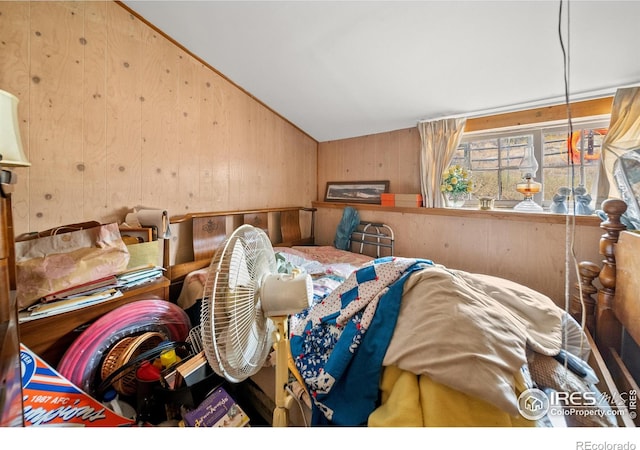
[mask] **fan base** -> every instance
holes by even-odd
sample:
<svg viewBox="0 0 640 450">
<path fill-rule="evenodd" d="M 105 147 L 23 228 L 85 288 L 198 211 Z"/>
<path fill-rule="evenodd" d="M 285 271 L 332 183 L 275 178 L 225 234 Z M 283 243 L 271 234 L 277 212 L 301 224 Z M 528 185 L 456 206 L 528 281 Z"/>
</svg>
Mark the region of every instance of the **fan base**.
<svg viewBox="0 0 640 450">
<path fill-rule="evenodd" d="M 287 427 L 289 418 L 288 416 L 288 412 L 287 408 L 283 407 L 275 407 L 273 414 L 273 420 L 272 427 Z"/>
</svg>

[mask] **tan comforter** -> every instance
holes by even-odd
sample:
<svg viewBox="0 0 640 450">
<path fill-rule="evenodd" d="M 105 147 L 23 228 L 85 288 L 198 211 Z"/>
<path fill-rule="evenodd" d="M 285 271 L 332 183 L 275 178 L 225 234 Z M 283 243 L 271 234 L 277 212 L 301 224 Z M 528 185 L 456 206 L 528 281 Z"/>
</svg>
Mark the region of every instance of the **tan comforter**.
<svg viewBox="0 0 640 450">
<path fill-rule="evenodd" d="M 384 359 L 384 366 L 394 366 L 418 375 L 427 375 L 433 380 L 472 396 L 482 399 L 513 415 L 518 415 L 515 378 L 526 363 L 526 346 L 545 355 L 555 355 L 561 350 L 563 311 L 547 297 L 522 285 L 503 279 L 480 274 L 474 274 L 437 265 L 414 273 L 405 283 L 403 300 L 395 331 Z"/>
</svg>

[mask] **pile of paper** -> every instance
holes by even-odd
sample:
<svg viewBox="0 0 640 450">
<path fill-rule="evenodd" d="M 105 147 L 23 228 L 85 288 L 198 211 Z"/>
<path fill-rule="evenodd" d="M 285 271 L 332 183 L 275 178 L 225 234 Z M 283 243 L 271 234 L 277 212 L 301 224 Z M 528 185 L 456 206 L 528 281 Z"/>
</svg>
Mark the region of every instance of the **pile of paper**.
<svg viewBox="0 0 640 450">
<path fill-rule="evenodd" d="M 40 301 L 19 314 L 19 321 L 23 322 L 53 315 L 60 314 L 117 298 L 123 295 L 122 291 L 153 281 L 163 276 L 163 267 L 149 266 L 134 269 L 118 274 L 102 278 L 86 283 L 68 288 L 48 295 L 40 299 Z"/>
</svg>

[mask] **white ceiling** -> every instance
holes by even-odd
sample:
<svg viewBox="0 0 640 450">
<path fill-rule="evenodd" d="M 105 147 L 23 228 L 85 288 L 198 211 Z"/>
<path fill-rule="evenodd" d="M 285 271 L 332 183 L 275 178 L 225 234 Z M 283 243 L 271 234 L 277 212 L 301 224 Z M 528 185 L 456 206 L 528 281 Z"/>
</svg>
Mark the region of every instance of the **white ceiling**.
<svg viewBox="0 0 640 450">
<path fill-rule="evenodd" d="M 564 98 L 563 54 L 558 29 L 561 22 L 564 46 L 569 58 L 569 89 L 571 101 L 614 93 L 616 87 L 640 83 L 640 1 L 572 0 L 563 2 L 560 20 L 560 1 L 258 1 L 171 1 L 127 0 L 123 3 L 213 68 L 320 142 L 413 127 L 420 120 L 506 111 L 518 105 L 531 106 L 551 104 Z"/>
</svg>

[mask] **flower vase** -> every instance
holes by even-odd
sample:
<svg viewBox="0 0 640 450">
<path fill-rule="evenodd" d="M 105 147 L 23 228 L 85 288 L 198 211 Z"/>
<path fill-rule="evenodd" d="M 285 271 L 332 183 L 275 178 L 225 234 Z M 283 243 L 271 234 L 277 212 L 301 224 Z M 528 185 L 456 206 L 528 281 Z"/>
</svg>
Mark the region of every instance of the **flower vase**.
<svg viewBox="0 0 640 450">
<path fill-rule="evenodd" d="M 463 193 L 459 193 L 447 192 L 445 194 L 446 206 L 452 208 L 461 208 L 464 204 L 467 196 Z"/>
</svg>

